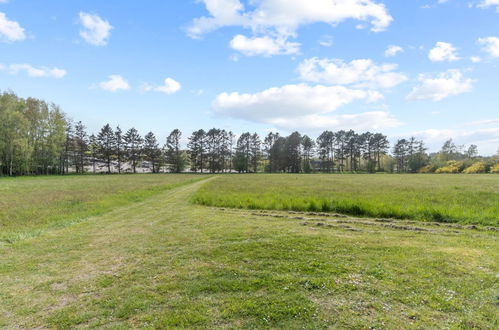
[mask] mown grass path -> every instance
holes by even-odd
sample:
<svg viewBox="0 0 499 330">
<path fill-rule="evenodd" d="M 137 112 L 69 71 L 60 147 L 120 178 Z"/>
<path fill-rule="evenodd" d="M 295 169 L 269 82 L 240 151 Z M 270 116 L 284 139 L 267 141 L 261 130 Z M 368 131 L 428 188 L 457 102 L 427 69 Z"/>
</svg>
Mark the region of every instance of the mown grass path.
<svg viewBox="0 0 499 330">
<path fill-rule="evenodd" d="M 83 221 L 88 217 L 102 215 L 119 207 L 143 200 L 158 193 L 198 180 L 203 176 L 186 174 L 178 175 L 161 175 L 139 174 L 137 175 L 94 175 L 72 176 L 56 176 L 9 178 L 0 178 L 0 243 L 10 243 L 36 236 L 44 232 L 74 224 Z"/>
<path fill-rule="evenodd" d="M 133 327 L 258 328 L 264 327 L 307 328 L 345 327 L 424 328 L 468 327 L 497 328 L 497 306 L 499 245 L 497 232 L 466 230 L 423 232 L 363 224 L 353 218 L 349 226 L 303 225 L 303 221 L 275 214 L 260 216 L 248 211 L 228 211 L 189 204 L 191 197 L 206 181 L 178 187 L 68 227 L 43 233 L 38 237 L 0 247 L 0 327 L 13 328 Z"/>
</svg>

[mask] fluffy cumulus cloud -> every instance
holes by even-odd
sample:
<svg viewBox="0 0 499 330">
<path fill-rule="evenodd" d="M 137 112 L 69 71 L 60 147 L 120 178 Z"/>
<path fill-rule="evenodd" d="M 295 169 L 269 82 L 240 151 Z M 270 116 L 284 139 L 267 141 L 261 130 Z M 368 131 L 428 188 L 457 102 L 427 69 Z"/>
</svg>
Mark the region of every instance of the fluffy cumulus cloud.
<svg viewBox="0 0 499 330">
<path fill-rule="evenodd" d="M 250 55 L 255 53 L 253 46 L 259 48 L 264 41 L 269 45 L 265 46 L 275 49 L 277 40 L 285 44 L 288 37 L 296 37 L 296 32 L 300 26 L 315 23 L 324 23 L 332 25 L 336 25 L 348 19 L 352 19 L 371 23 L 371 31 L 383 31 L 389 26 L 393 19 L 384 5 L 373 0 L 269 0 L 249 1 L 250 8 L 246 8 L 240 0 L 201 0 L 205 5 L 209 15 L 195 19 L 188 29 L 188 33 L 191 37 L 195 38 L 219 28 L 230 26 L 239 26 L 250 29 L 256 37 L 243 39 L 239 36 L 239 41 L 245 41 L 246 47 L 251 47 Z M 290 46 L 293 51 L 286 53 L 295 53 L 294 48 L 299 45 L 292 43 L 288 43 L 277 48 L 288 50 Z M 263 39 L 262 35 L 272 39 L 274 43 L 269 39 Z M 264 56 L 270 53 L 260 51 Z M 279 53 L 283 53 L 282 49 Z"/>
<path fill-rule="evenodd" d="M 107 91 L 116 92 L 122 90 L 128 90 L 131 88 L 127 80 L 122 77 L 123 76 L 117 75 L 110 75 L 108 80 L 103 82 L 99 83 L 98 87 L 103 90 Z"/>
<path fill-rule="evenodd" d="M 457 55 L 457 50 L 451 43 L 441 42 L 437 42 L 434 48 L 431 49 L 428 55 L 428 57 L 431 61 L 435 62 L 452 61 L 456 61 L 460 59 Z"/>
<path fill-rule="evenodd" d="M 280 87 L 271 88 L 254 94 L 235 93 L 223 93 L 218 95 L 213 105 L 216 112 L 236 117 L 257 121 L 261 121 L 285 117 L 294 117 L 319 113 L 326 113 L 334 111 L 340 107 L 350 103 L 356 100 L 365 100 L 371 102 L 375 102 L 383 97 L 378 93 L 373 91 L 367 91 L 355 89 L 351 89 L 341 86 L 311 86 L 304 84 L 298 84 L 296 85 L 287 85 Z"/>
<path fill-rule="evenodd" d="M 318 83 L 345 85 L 352 85 L 359 88 L 384 89 L 394 87 L 407 80 L 406 75 L 395 71 L 398 65 L 390 64 L 377 65 L 371 59 L 362 59 L 354 60 L 348 63 L 338 59 L 327 59 L 311 58 L 303 61 L 298 67 L 298 71 L 302 80 Z"/>
<path fill-rule="evenodd" d="M 499 13 L 499 0 L 484 0 L 477 6 L 484 8 L 493 7 L 494 5 Z"/>
<path fill-rule="evenodd" d="M 419 78 L 419 85 L 416 86 L 406 98 L 411 101 L 422 100 L 428 100 L 439 101 L 448 97 L 468 92 L 472 90 L 474 81 L 471 79 L 465 78 L 460 70 L 449 70 L 439 74 L 435 77 L 423 74 Z"/>
<path fill-rule="evenodd" d="M 483 38 L 478 38 L 478 43 L 483 46 L 483 51 L 487 52 L 490 56 L 495 57 L 499 57 L 499 38 L 497 37 L 487 37 Z"/>
<path fill-rule="evenodd" d="M 272 28 L 282 33 L 293 34 L 300 25 L 309 24 L 320 22 L 335 25 L 347 19 L 353 19 L 371 22 L 373 31 L 381 31 L 387 28 L 393 20 L 384 5 L 371 0 L 310 0 L 306 1 L 298 0 L 263 0 L 250 2 L 256 4 L 255 9 L 246 11 L 242 3 L 238 0 L 202 0 L 211 16 L 195 19 L 188 32 L 194 37 L 224 26 L 241 26 L 259 30 Z"/>
<path fill-rule="evenodd" d="M 181 90 L 181 84 L 173 79 L 171 78 L 166 78 L 163 85 L 159 86 L 154 86 L 147 84 L 143 85 L 143 90 L 146 91 L 152 91 L 159 92 L 167 94 L 173 94 Z"/>
<path fill-rule="evenodd" d="M 401 125 L 401 122 L 394 117 L 390 113 L 382 111 L 373 111 L 367 112 L 353 114 L 331 115 L 308 115 L 300 117 L 290 118 L 280 118 L 276 119 L 271 122 L 274 126 L 288 130 L 305 130 L 313 132 L 319 132 L 327 129 L 330 130 L 353 129 L 359 131 L 379 130 L 396 127 Z"/>
<path fill-rule="evenodd" d="M 41 67 L 37 68 L 32 66 L 28 64 L 12 64 L 7 66 L 0 65 L 0 70 L 5 70 L 12 74 L 17 74 L 21 72 L 25 73 L 29 76 L 38 78 L 42 77 L 55 78 L 63 78 L 67 73 L 64 69 L 54 68 Z"/>
<path fill-rule="evenodd" d="M 295 42 L 288 41 L 284 38 L 273 38 L 269 36 L 255 37 L 249 38 L 243 35 L 237 35 L 231 40 L 230 44 L 231 48 L 242 53 L 247 56 L 263 55 L 264 56 L 283 55 L 296 54 L 299 52 L 300 44 Z"/>
<path fill-rule="evenodd" d="M 313 86 L 305 84 L 297 84 L 272 88 L 256 93 L 251 94 L 237 93 L 223 93 L 217 96 L 212 107 L 217 114 L 250 121 L 269 124 L 284 129 L 291 129 L 300 128 L 308 130 L 318 130 L 326 128 L 364 128 L 368 129 L 392 127 L 400 123 L 389 114 L 379 111 L 356 114 L 340 115 L 330 114 L 341 107 L 356 101 L 363 101 L 369 103 L 381 100 L 383 96 L 376 91 L 353 89 L 342 86 L 325 86 L 321 85 Z"/>
<path fill-rule="evenodd" d="M 80 36 L 88 43 L 95 46 L 102 46 L 107 45 L 113 26 L 107 21 L 103 19 L 97 15 L 83 12 L 79 13 L 80 24 L 82 25 L 82 29 L 80 31 Z"/>
<path fill-rule="evenodd" d="M 25 31 L 18 22 L 11 20 L 7 17 L 5 13 L 0 12 L 0 41 L 8 42 L 21 41 L 26 39 Z"/>
<path fill-rule="evenodd" d="M 384 54 L 386 58 L 387 57 L 393 57 L 399 54 L 400 53 L 404 52 L 404 50 L 402 47 L 395 45 L 391 45 L 386 49 Z"/>
<path fill-rule="evenodd" d="M 246 15 L 242 14 L 244 7 L 239 0 L 203 0 L 199 2 L 204 2 L 206 8 L 210 15 L 209 17 L 204 17 L 196 18 L 188 29 L 188 33 L 191 37 L 196 38 L 204 34 L 225 26 L 239 26 L 237 25 L 249 26 L 249 21 Z"/>
</svg>

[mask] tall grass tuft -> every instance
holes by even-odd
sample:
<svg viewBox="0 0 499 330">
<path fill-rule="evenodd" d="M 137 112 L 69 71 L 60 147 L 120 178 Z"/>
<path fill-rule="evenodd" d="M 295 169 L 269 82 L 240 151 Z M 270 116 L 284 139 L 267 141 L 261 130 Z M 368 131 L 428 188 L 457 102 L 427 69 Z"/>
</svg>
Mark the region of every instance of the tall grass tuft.
<svg viewBox="0 0 499 330">
<path fill-rule="evenodd" d="M 480 174 L 471 176 L 441 175 L 437 176 L 419 174 L 415 175 L 258 175 L 222 176 L 202 187 L 193 198 L 193 202 L 204 205 L 253 209 L 264 209 L 342 213 L 353 216 L 419 220 L 424 221 L 451 222 L 499 226 L 499 176 Z"/>
</svg>

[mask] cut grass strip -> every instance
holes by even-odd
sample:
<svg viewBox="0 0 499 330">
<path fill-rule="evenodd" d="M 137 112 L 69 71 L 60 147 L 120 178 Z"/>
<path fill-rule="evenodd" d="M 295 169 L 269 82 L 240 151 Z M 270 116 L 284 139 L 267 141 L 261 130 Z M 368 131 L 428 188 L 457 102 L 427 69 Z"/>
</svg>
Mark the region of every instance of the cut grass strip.
<svg viewBox="0 0 499 330">
<path fill-rule="evenodd" d="M 17 226 L 8 219 L 8 214 L 4 216 L 5 222 L 4 227 L 0 235 L 0 244 L 5 243 L 11 244 L 23 240 L 36 237 L 47 231 L 59 229 L 79 223 L 90 217 L 102 215 L 111 211 L 116 208 L 142 201 L 159 193 L 206 179 L 208 176 L 198 176 L 186 175 L 184 176 L 156 176 L 158 182 L 152 185 L 148 184 L 144 185 L 138 184 L 141 189 L 119 192 L 123 189 L 118 185 L 114 193 L 106 188 L 105 192 L 87 195 L 85 191 L 82 198 L 70 199 L 61 198 L 48 205 L 41 201 L 38 206 L 27 205 L 25 210 L 20 211 L 26 221 L 16 220 Z M 69 180 L 79 180 L 74 177 L 58 177 L 59 180 L 51 181 L 50 186 L 57 190 L 57 183 Z M 142 179 L 129 176 L 123 176 L 119 178 L 116 176 L 111 179 L 133 180 Z M 85 190 L 99 189 L 91 183 Z M 152 176 L 142 177 L 149 180 Z M 33 218 L 36 221 L 28 221 Z M 95 176 L 87 178 L 98 178 Z M 99 177 L 105 180 L 104 176 Z M 163 183 L 168 181 L 172 183 Z M 42 210 L 39 208 L 47 208 Z"/>
</svg>

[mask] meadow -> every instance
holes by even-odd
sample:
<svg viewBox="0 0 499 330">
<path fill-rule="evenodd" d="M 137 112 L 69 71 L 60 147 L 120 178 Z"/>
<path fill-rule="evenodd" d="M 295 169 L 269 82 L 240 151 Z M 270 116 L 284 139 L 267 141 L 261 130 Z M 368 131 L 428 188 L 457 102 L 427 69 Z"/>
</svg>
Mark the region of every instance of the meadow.
<svg viewBox="0 0 499 330">
<path fill-rule="evenodd" d="M 268 209 L 323 212 L 334 212 L 357 216 L 460 223 L 499 226 L 499 175 L 428 175 L 424 174 L 380 175 L 362 175 L 354 174 L 332 175 L 284 175 L 262 174 L 260 175 L 241 175 L 235 179 L 229 176 L 224 176 L 202 187 L 195 195 L 194 201 L 201 205 L 253 209 Z"/>
<path fill-rule="evenodd" d="M 200 176 L 190 175 L 168 176 L 134 175 L 119 176 L 93 175 L 60 177 L 55 176 L 8 178 L 0 178 L 0 244 L 38 235 L 43 231 L 72 224 L 90 216 L 101 215 L 117 207 L 142 200 L 159 192 L 164 191 L 195 180 L 199 180 Z"/>
<path fill-rule="evenodd" d="M 8 228 L 10 233 L 0 246 L 0 328 L 46 328 L 57 329 L 80 328 L 275 328 L 298 329 L 344 328 L 377 329 L 462 329 L 473 328 L 490 329 L 499 327 L 498 311 L 499 235 L 494 228 L 404 220 L 394 220 L 283 210 L 257 210 L 246 208 L 209 207 L 192 202 L 214 191 L 236 197 L 237 189 L 229 193 L 228 187 L 239 186 L 239 194 L 256 191 L 251 181 L 264 182 L 277 191 L 286 191 L 285 181 L 291 197 L 301 193 L 336 180 L 347 180 L 347 176 L 234 175 L 220 176 L 166 175 L 131 175 L 127 176 L 80 176 L 36 178 L 0 179 L 2 202 L 1 228 Z M 469 176 L 479 181 L 469 187 L 450 176 L 448 185 L 478 193 L 492 191 L 485 183 L 488 176 Z M 390 180 L 384 176 L 358 176 L 366 190 L 374 182 Z M 421 178 L 394 176 L 407 182 Z M 436 176 L 428 176 L 434 180 L 447 180 Z M 312 180 L 308 188 L 298 188 Z M 264 185 L 260 193 L 268 195 Z M 23 204 L 32 211 L 23 211 Z M 35 233 L 21 236 L 14 233 Z M 355 190 L 345 191 L 354 196 Z"/>
</svg>

